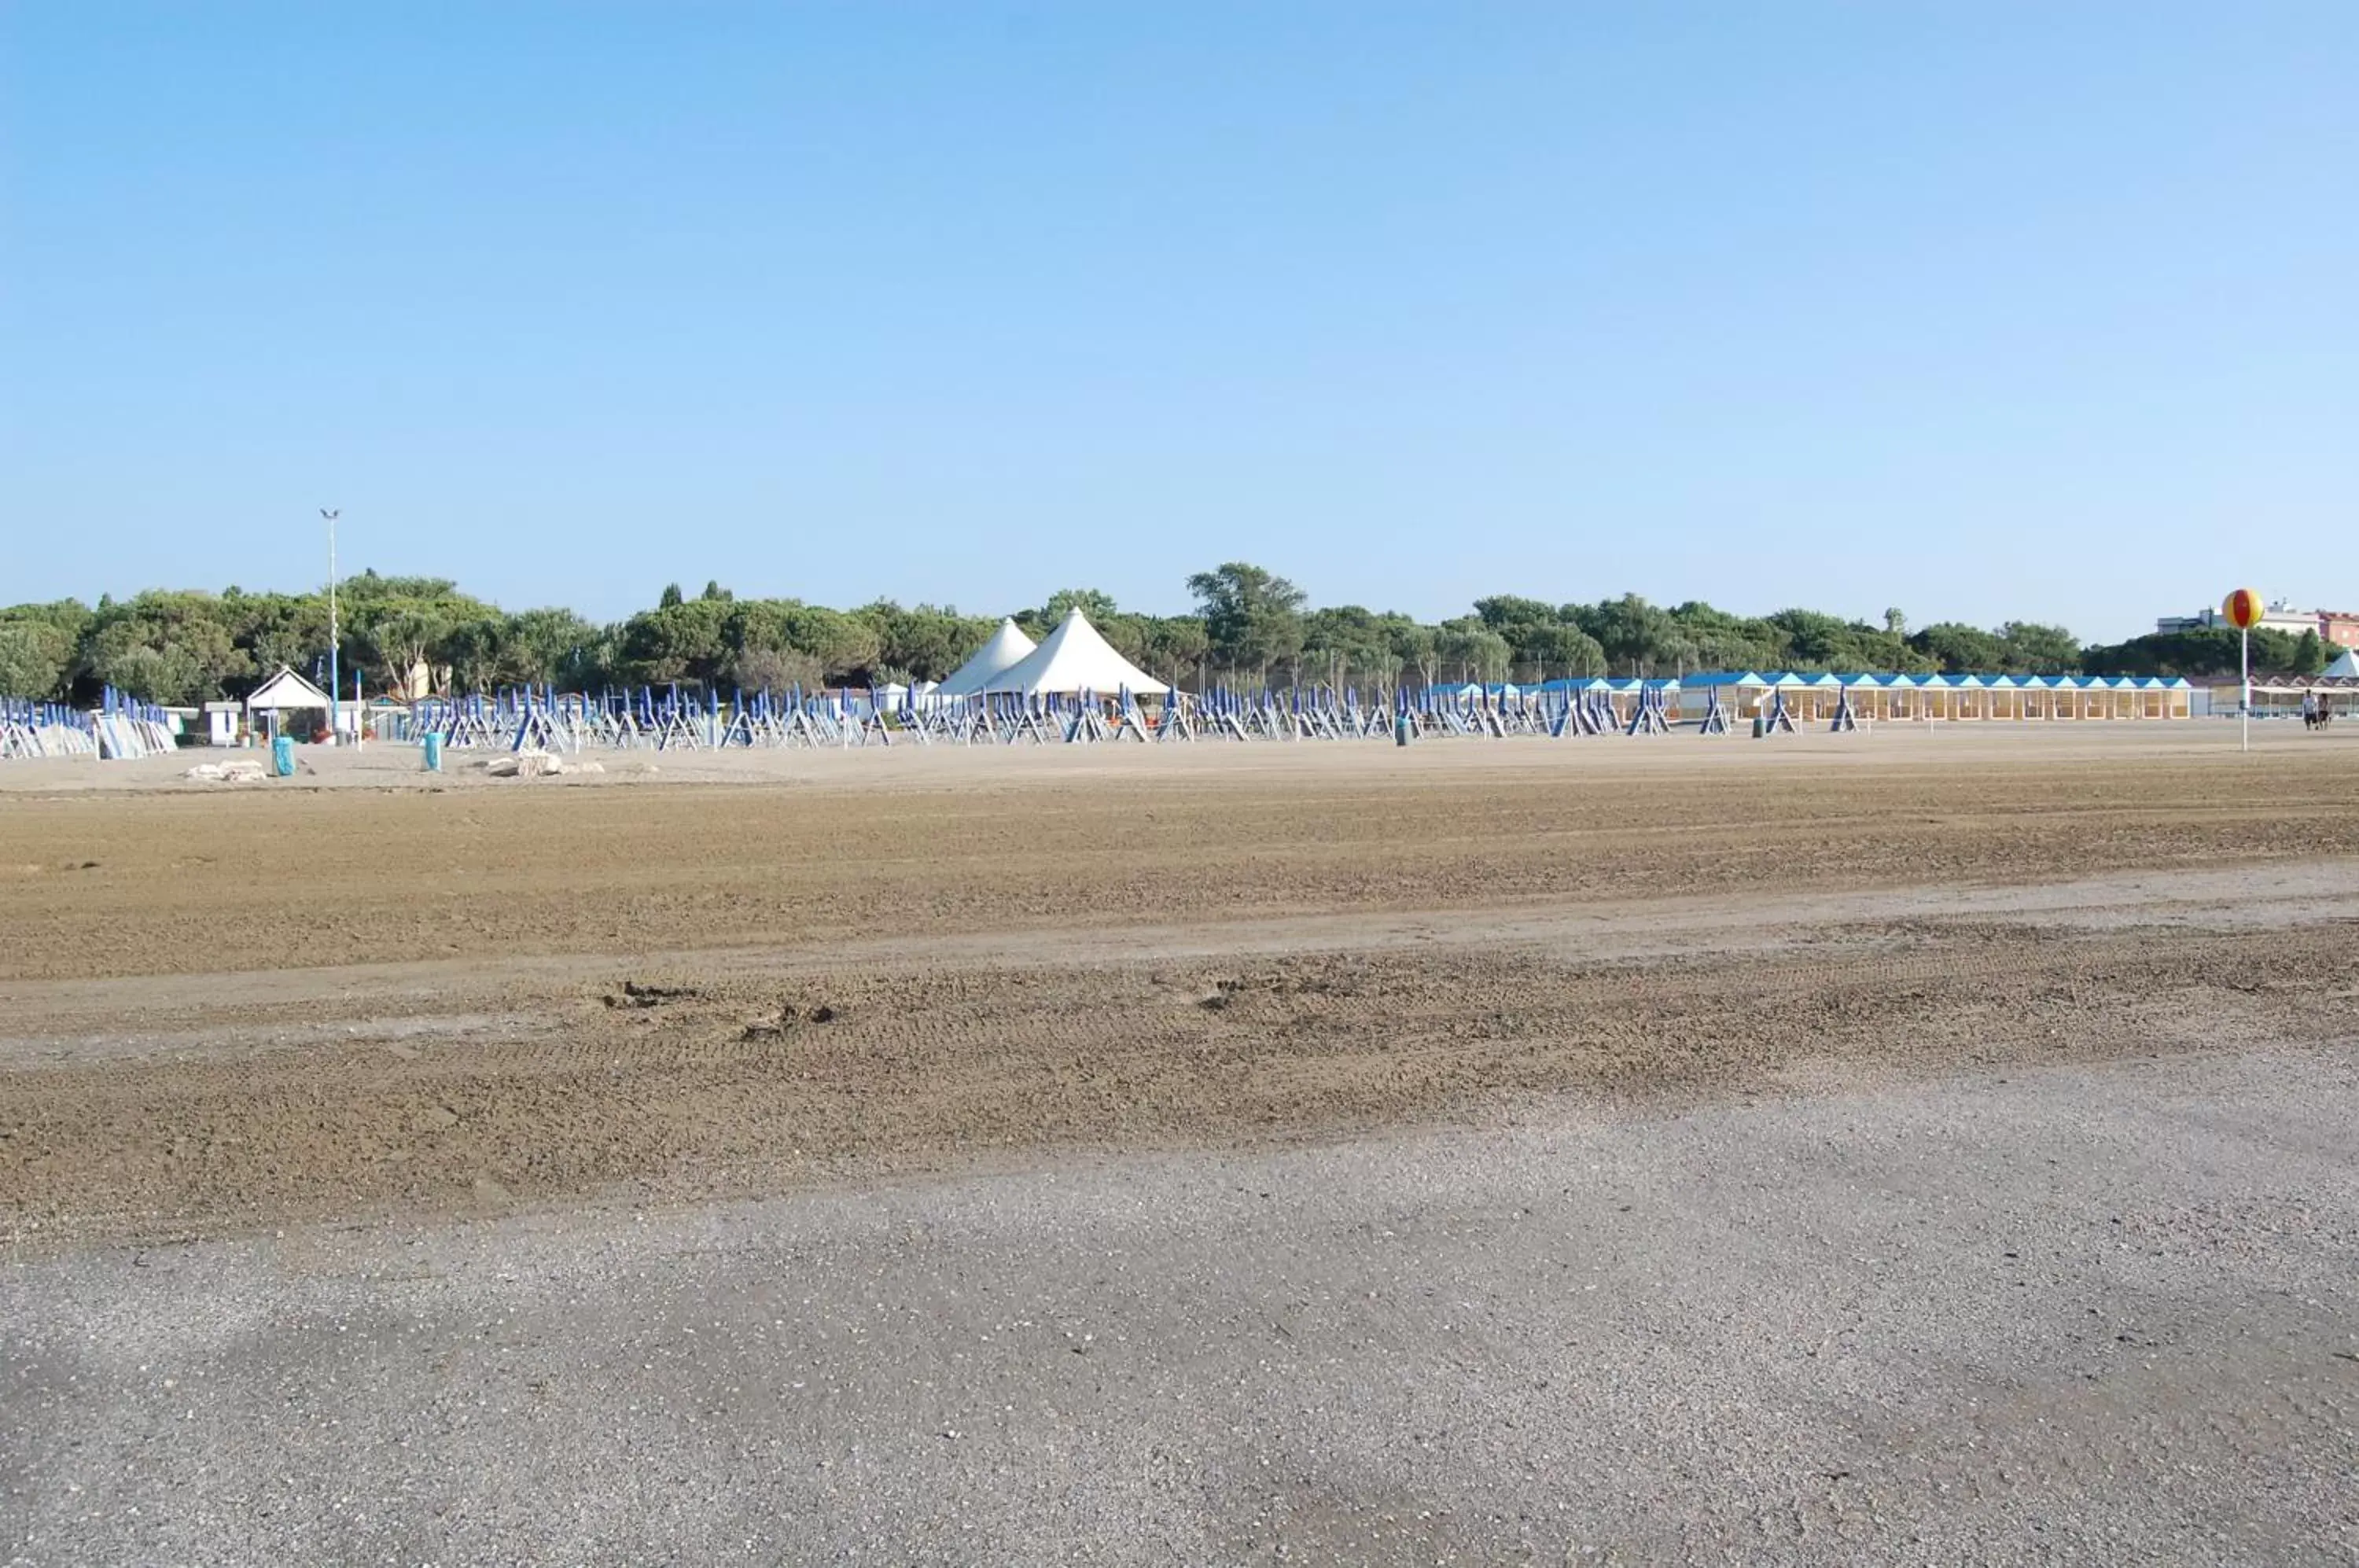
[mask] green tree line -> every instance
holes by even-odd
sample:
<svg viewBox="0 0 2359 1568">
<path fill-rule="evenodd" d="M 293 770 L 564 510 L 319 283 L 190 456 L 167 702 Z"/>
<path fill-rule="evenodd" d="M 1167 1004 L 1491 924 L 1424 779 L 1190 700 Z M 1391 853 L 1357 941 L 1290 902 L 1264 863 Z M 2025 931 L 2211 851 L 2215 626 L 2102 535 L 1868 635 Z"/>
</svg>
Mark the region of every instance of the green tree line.
<svg viewBox="0 0 2359 1568">
<path fill-rule="evenodd" d="M 1231 561 L 1188 578 L 1194 612 L 1170 616 L 1126 610 L 1097 589 L 1064 589 L 1014 618 L 1037 638 L 1078 606 L 1132 662 L 1175 685 L 1409 685 L 1606 675 L 1673 676 L 1705 670 L 2220 676 L 2237 670 L 2236 634 L 2214 628 L 2085 647 L 2062 627 L 2012 621 L 1992 629 L 1944 622 L 1912 630 L 1897 609 L 1873 623 L 1799 608 L 1748 617 L 1696 600 L 1666 608 L 1635 594 L 1561 604 L 1505 593 L 1476 600 L 1468 614 L 1434 623 L 1352 604 L 1313 608 L 1299 586 L 1255 564 Z M 937 680 L 950 672 L 995 629 L 997 618 L 885 600 L 844 610 L 788 599 L 740 598 L 715 582 L 692 596 L 668 586 L 653 606 L 604 626 L 557 606 L 510 612 L 460 591 L 454 580 L 364 573 L 338 583 L 338 659 L 371 695 L 483 691 L 527 681 L 579 691 L 646 683 L 773 690 Z M 186 704 L 242 695 L 286 664 L 317 680 L 327 667 L 329 609 L 325 593 L 249 593 L 234 587 L 217 593 L 160 589 L 91 606 L 74 600 L 0 607 L 0 695 L 89 701 L 105 685 L 158 702 Z M 2256 670 L 2315 674 L 2329 656 L 2317 636 L 2259 632 L 2253 640 Z"/>
</svg>

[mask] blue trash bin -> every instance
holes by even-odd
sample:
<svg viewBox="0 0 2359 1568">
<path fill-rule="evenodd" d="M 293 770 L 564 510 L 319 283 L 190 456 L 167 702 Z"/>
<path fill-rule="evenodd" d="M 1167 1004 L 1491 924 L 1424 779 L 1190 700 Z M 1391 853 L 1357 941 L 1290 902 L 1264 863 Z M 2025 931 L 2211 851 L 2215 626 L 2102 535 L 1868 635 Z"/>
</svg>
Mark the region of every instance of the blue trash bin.
<svg viewBox="0 0 2359 1568">
<path fill-rule="evenodd" d="M 424 732 L 422 739 L 422 755 L 424 770 L 430 772 L 441 771 L 442 735 L 438 732 Z"/>
<path fill-rule="evenodd" d="M 1397 715 L 1395 722 L 1395 735 L 1397 746 L 1407 747 L 1410 743 L 1412 730 L 1411 722 L 1408 714 L 1404 713 Z"/>
<path fill-rule="evenodd" d="M 271 745 L 272 770 L 275 777 L 285 778 L 292 777 L 295 771 L 294 745 L 292 738 L 284 735 L 273 738 Z"/>
</svg>

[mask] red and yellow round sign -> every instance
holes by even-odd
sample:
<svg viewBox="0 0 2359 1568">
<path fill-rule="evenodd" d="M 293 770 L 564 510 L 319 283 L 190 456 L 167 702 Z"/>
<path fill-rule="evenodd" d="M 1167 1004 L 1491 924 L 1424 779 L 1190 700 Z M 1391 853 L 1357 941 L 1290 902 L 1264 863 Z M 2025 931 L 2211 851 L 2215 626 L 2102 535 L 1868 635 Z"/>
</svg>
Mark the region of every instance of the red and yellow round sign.
<svg viewBox="0 0 2359 1568">
<path fill-rule="evenodd" d="M 2259 593 L 2252 589 L 2239 588 L 2229 593 L 2223 604 L 2223 614 L 2229 624 L 2241 630 L 2249 630 L 2260 623 L 2266 610 Z"/>
</svg>

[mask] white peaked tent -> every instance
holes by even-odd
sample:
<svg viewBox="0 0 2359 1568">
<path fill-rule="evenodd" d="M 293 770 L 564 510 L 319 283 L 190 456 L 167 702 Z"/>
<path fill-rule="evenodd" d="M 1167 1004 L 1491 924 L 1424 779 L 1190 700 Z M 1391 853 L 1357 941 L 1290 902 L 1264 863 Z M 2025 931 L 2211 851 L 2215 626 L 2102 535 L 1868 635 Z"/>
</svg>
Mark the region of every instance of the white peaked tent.
<svg viewBox="0 0 2359 1568">
<path fill-rule="evenodd" d="M 984 691 L 1031 694 L 1068 694 L 1085 691 L 1111 698 L 1125 690 L 1135 695 L 1166 695 L 1170 689 L 1132 664 L 1110 646 L 1077 607 L 1031 653 L 990 679 L 982 688 Z"/>
<path fill-rule="evenodd" d="M 944 679 L 935 690 L 935 694 L 943 697 L 971 696 L 984 691 L 990 681 L 1034 651 L 1037 645 L 1010 619 L 1005 619 L 992 637 L 953 673 Z"/>
<path fill-rule="evenodd" d="M 2359 678 L 2359 648 L 2345 651 L 2321 672 L 2324 676 Z"/>
</svg>

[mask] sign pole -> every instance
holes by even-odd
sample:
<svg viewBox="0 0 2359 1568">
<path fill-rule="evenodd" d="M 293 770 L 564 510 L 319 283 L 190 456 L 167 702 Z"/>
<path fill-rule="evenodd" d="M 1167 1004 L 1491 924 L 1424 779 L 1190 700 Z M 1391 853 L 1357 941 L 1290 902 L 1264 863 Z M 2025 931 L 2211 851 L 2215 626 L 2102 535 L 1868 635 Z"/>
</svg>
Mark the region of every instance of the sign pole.
<svg viewBox="0 0 2359 1568">
<path fill-rule="evenodd" d="M 2231 592 L 2223 602 L 2222 611 L 2229 624 L 2236 627 L 2240 634 L 2240 703 L 2241 749 L 2250 751 L 2250 722 L 2253 692 L 2250 659 L 2250 635 L 2252 627 L 2264 618 L 2267 609 L 2256 590 L 2240 588 Z"/>
<path fill-rule="evenodd" d="M 328 744 L 332 747 L 340 743 L 339 728 L 340 648 L 337 609 L 335 527 L 341 509 L 320 508 L 327 526 L 330 572 L 328 589 L 330 618 L 330 667 L 328 689 L 330 724 Z"/>
<path fill-rule="evenodd" d="M 2249 652 L 2250 648 L 2250 629 L 2246 627 L 2240 631 L 2240 677 L 2242 688 L 2242 750 L 2249 752 L 2251 699 L 2252 695 Z"/>
</svg>

